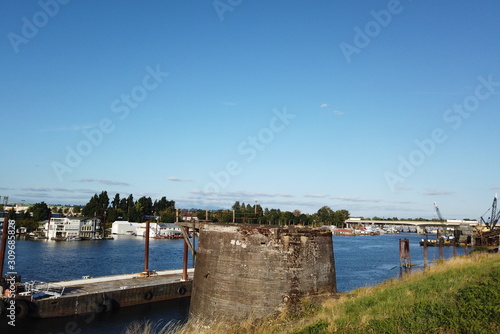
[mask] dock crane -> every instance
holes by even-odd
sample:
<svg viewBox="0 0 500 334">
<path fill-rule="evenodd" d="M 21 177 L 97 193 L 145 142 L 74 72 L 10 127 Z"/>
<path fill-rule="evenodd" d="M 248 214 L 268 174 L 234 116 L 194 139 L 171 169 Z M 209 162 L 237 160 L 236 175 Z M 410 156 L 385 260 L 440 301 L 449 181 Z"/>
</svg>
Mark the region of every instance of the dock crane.
<svg viewBox="0 0 500 334">
<path fill-rule="evenodd" d="M 434 202 L 434 205 L 436 213 L 440 222 L 442 222 L 445 220 L 443 219 L 437 204 L 438 203 Z"/>
<path fill-rule="evenodd" d="M 491 207 L 483 216 L 489 211 L 491 210 L 490 217 L 486 220 L 481 216 L 481 222 L 490 230 L 488 231 L 479 230 L 475 237 L 475 241 L 474 242 L 475 246 L 484 246 L 489 248 L 498 249 L 500 242 L 500 229 L 496 226 L 500 218 L 500 212 L 497 212 L 497 204 L 498 196 L 496 193 Z"/>
<path fill-rule="evenodd" d="M 493 230 L 496 226 L 500 218 L 500 210 L 498 213 L 497 210 L 497 206 L 498 194 L 495 194 L 495 195 L 491 208 L 491 212 L 490 216 L 488 220 L 485 220 L 482 216 L 481 218 L 481 222 L 483 222 L 488 229 Z"/>
</svg>

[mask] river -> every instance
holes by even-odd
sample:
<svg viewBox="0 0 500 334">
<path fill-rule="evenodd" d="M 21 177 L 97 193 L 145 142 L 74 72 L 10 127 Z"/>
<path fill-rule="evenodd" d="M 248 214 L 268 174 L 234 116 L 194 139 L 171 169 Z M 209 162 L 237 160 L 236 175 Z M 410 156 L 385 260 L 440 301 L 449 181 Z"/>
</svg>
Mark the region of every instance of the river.
<svg viewBox="0 0 500 334">
<path fill-rule="evenodd" d="M 80 278 L 84 276 L 99 276 L 141 272 L 144 265 L 144 241 L 143 237 L 125 236 L 115 236 L 115 240 L 62 242 L 44 241 L 17 240 L 16 249 L 15 270 L 22 276 L 22 280 L 56 281 Z M 410 251 L 412 263 L 418 265 L 414 268 L 423 268 L 423 249 L 418 243 L 422 236 L 413 233 L 409 234 L 347 237 L 334 235 L 333 239 L 338 291 L 345 292 L 360 287 L 374 285 L 399 275 L 399 239 L 407 237 L 410 241 Z M 34 319 L 25 324 L 17 323 L 15 328 L 6 325 L 6 318 L 0 324 L 0 333 L 21 333 L 25 334 L 68 333 L 80 334 L 87 333 L 121 333 L 131 321 L 149 319 L 155 324 L 162 326 L 171 321 L 183 322 L 188 318 L 189 300 L 154 303 L 147 305 L 126 308 L 108 313 L 67 318 L 48 319 Z M 182 269 L 183 240 L 150 239 L 149 270 Z M 428 247 L 428 262 L 439 259 L 439 248 Z M 445 259 L 453 256 L 453 247 L 444 247 L 442 252 Z M 457 248 L 457 254 L 464 254 L 464 248 Z M 192 265 L 191 256 L 188 263 Z"/>
</svg>

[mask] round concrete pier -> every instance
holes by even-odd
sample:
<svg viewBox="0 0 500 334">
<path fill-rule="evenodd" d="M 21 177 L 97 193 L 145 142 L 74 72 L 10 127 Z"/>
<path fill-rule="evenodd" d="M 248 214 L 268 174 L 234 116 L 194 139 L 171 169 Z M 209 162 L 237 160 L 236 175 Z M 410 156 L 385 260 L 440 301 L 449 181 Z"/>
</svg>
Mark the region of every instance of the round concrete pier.
<svg viewBox="0 0 500 334">
<path fill-rule="evenodd" d="M 217 224 L 206 224 L 201 229 L 194 278 L 190 310 L 190 317 L 210 320 L 222 318 L 226 320 L 235 321 L 251 318 L 262 318 L 277 311 L 281 311 L 299 304 L 301 299 L 336 292 L 336 284 L 332 236 L 330 230 L 304 228 Z"/>
</svg>

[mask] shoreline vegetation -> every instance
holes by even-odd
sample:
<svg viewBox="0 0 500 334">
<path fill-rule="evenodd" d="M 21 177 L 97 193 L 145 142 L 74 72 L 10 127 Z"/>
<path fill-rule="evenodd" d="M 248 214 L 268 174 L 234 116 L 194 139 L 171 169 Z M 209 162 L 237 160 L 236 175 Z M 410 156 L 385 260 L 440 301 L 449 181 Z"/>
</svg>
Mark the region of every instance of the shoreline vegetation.
<svg viewBox="0 0 500 334">
<path fill-rule="evenodd" d="M 124 333 L 135 334 L 242 333 L 248 334 L 289 333 L 301 334 L 312 333 L 318 334 L 325 333 L 477 333 L 500 333 L 500 254 L 480 251 L 473 251 L 470 255 L 458 256 L 448 260 L 437 260 L 432 266 L 405 274 L 400 278 L 393 278 L 372 287 L 365 287 L 327 297 L 317 304 L 305 299 L 295 313 L 285 313 L 274 315 L 262 320 L 231 324 L 225 320 L 214 321 L 212 326 L 201 326 L 190 320 L 185 324 L 169 323 L 165 325 L 152 323 L 148 321 L 130 323 Z"/>
</svg>

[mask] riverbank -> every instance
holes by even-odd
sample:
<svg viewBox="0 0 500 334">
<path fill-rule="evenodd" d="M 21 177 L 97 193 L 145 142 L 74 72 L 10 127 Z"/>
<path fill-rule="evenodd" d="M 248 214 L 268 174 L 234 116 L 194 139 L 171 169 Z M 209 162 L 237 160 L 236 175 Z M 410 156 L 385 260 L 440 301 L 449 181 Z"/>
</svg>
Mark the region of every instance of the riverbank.
<svg viewBox="0 0 500 334">
<path fill-rule="evenodd" d="M 189 333 L 306 333 L 461 333 L 500 333 L 500 313 L 498 312 L 500 296 L 500 255 L 474 252 L 470 255 L 457 257 L 447 261 L 437 261 L 433 266 L 404 275 L 402 279 L 391 279 L 373 287 L 360 288 L 334 297 L 326 298 L 319 306 L 305 301 L 301 311 L 295 314 L 283 314 L 258 322 L 251 322 L 230 326 L 219 321 L 209 328 L 200 328 L 193 324 L 189 324 L 176 328 L 172 325 L 156 329 L 154 325 L 141 326 L 136 323 L 129 326 L 127 334 L 166 333 L 184 334 Z"/>
</svg>

